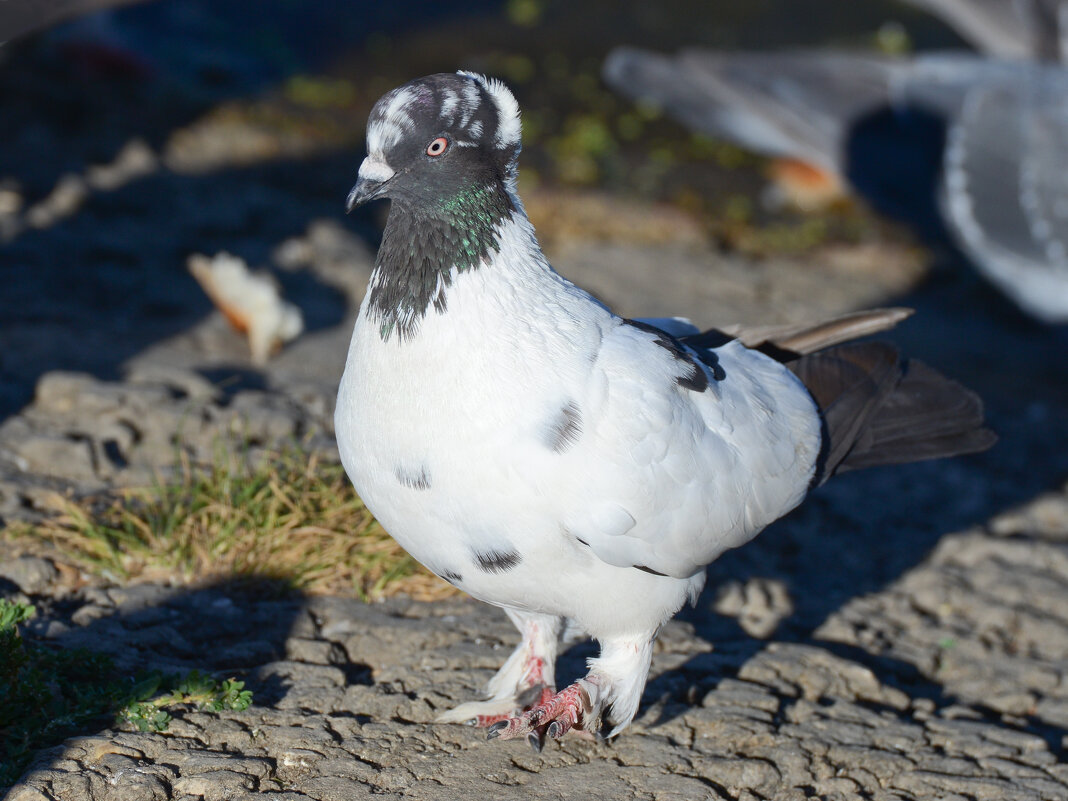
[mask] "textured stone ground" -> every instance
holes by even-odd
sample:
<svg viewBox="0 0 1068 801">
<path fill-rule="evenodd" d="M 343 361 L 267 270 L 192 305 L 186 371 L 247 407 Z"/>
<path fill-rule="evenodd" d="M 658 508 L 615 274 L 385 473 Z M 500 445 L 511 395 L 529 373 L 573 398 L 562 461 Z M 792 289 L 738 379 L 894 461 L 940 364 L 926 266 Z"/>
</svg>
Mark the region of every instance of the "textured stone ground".
<svg viewBox="0 0 1068 801">
<path fill-rule="evenodd" d="M 8 797 L 13 801 L 48 799 L 351 799 L 371 796 L 402 799 L 506 798 L 677 799 L 732 798 L 875 798 L 1068 799 L 1068 772 L 1061 739 L 1068 720 L 1065 644 L 1068 640 L 1068 495 L 1055 492 L 984 527 L 944 537 L 929 558 L 883 590 L 846 603 L 804 641 L 754 641 L 740 636 L 712 645 L 688 623 L 673 622 L 662 634 L 640 716 L 634 725 L 611 745 L 571 738 L 536 755 L 522 742 L 488 742 L 477 729 L 431 724 L 437 710 L 473 696 L 516 640 L 510 626 L 498 612 L 464 599 L 431 605 L 398 600 L 372 606 L 338 598 L 249 602 L 225 587 L 187 591 L 152 586 L 80 592 L 34 623 L 33 633 L 58 642 L 107 650 L 121 663 L 178 667 L 199 665 L 248 675 L 257 703 L 244 713 L 179 714 L 166 735 L 107 730 L 71 740 L 43 756 Z M 578 671 L 589 647 L 576 645 L 563 660 L 564 673 Z"/>
<path fill-rule="evenodd" d="M 798 320 L 879 303 L 903 303 L 919 311 L 893 338 L 983 394 L 1001 443 L 985 456 L 843 476 L 746 547 L 714 563 L 704 597 L 663 631 L 638 721 L 611 745 L 572 737 L 535 755 L 524 742 L 487 742 L 479 730 L 430 723 L 438 709 L 473 698 L 517 640 L 500 612 L 463 599 L 428 605 L 397 598 L 374 606 L 343 598 L 273 599 L 235 587 L 115 586 L 9 544 L 0 556 L 0 592 L 31 598 L 39 610 L 27 636 L 108 651 L 125 667 L 202 668 L 243 677 L 255 692 L 255 705 L 242 713 L 178 712 L 167 734 L 96 730 L 41 754 L 7 797 L 16 801 L 406 798 L 643 799 L 1068 799 L 1068 378 L 1062 365 L 1068 337 L 1023 319 L 959 265 L 932 271 L 907 248 L 879 241 L 821 251 L 804 259 L 748 260 L 719 252 L 679 213 L 603 195 L 548 195 L 528 204 L 546 226 L 555 266 L 629 315 L 678 313 L 706 322 Z M 197 126 L 197 148 L 159 135 L 124 151 L 122 120 L 131 98 L 102 98 L 94 118 L 112 122 L 73 134 L 46 119 L 0 157 L 0 167 L 20 177 L 17 191 L 0 180 L 0 227 L 6 270 L 0 307 L 0 519 L 15 520 L 46 514 L 57 491 L 78 493 L 148 482 L 182 451 L 193 462 L 210 462 L 219 443 L 239 440 L 254 451 L 297 438 L 330 453 L 332 403 L 355 308 L 370 269 L 374 217 L 345 220 L 340 209 L 358 160 L 351 152 L 253 164 L 241 154 L 248 141 L 222 123 Z M 246 345 L 213 310 L 184 268 L 189 253 L 232 250 L 273 272 L 305 314 L 309 331 L 260 372 L 249 365 Z M 41 69 L 0 75 L 8 95 L 51 79 Z M 577 675 L 592 647 L 577 642 L 561 660 L 562 679 Z"/>
</svg>

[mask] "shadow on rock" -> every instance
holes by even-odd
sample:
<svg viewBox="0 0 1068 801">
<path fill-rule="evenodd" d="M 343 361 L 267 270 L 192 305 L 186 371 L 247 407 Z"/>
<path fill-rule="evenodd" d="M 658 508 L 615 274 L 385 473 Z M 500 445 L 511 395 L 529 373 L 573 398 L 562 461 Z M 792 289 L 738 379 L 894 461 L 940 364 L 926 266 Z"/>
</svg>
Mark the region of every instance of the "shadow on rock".
<svg viewBox="0 0 1068 801">
<path fill-rule="evenodd" d="M 339 216 L 352 165 L 347 157 L 335 156 L 305 161 L 223 171 L 195 177 L 161 173 L 105 195 L 92 196 L 80 213 L 45 230 L 25 232 L 7 246 L 7 261 L 21 269 L 9 271 L 7 290 L 0 299 L 0 315 L 5 319 L 5 354 L 0 362 L 0 420 L 30 401 L 37 378 L 51 370 L 76 370 L 107 380 L 119 378 L 124 363 L 153 344 L 186 331 L 214 310 L 209 300 L 186 269 L 186 258 L 196 252 L 212 254 L 224 250 L 247 259 L 255 269 L 269 259 L 270 249 L 289 237 L 302 235 L 312 219 Z M 342 322 L 348 306 L 342 292 L 307 273 L 276 273 L 289 299 L 301 307 L 309 334 Z M 337 197 L 323 198 L 309 187 L 303 196 L 296 187 L 321 171 L 336 175 Z"/>
<path fill-rule="evenodd" d="M 306 672 L 317 670 L 316 660 L 336 665 L 350 684 L 369 682 L 367 667 L 353 663 L 335 650 L 313 653 L 300 649 L 301 637 L 313 638 L 315 629 L 301 596 L 283 589 L 277 581 L 251 578 L 225 581 L 193 589 L 144 584 L 118 588 L 89 588 L 63 598 L 34 597 L 38 615 L 24 625 L 24 639 L 29 647 L 85 654 L 87 662 L 104 658 L 115 668 L 109 678 L 144 676 L 156 670 L 166 676 L 184 676 L 191 671 L 244 681 L 253 694 L 253 707 L 269 707 L 277 703 Z M 101 715 L 97 726 L 86 725 L 79 730 L 59 729 L 54 735 L 61 738 L 86 735 L 112 727 L 117 705 Z M 168 710 L 177 718 L 171 725 L 180 725 L 184 716 L 195 711 L 186 706 Z M 36 768 L 46 768 L 52 758 L 44 751 L 35 761 Z M 246 726 L 236 717 L 223 726 Z"/>
</svg>

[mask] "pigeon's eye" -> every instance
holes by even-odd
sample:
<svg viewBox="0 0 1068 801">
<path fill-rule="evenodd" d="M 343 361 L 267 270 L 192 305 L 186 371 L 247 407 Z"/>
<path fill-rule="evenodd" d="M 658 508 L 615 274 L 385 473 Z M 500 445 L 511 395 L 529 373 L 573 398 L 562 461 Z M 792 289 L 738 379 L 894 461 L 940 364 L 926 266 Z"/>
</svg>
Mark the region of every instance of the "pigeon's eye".
<svg viewBox="0 0 1068 801">
<path fill-rule="evenodd" d="M 434 157 L 442 155 L 447 149 L 449 145 L 448 139 L 444 137 L 436 137 L 430 144 L 427 149 L 427 155 Z"/>
</svg>

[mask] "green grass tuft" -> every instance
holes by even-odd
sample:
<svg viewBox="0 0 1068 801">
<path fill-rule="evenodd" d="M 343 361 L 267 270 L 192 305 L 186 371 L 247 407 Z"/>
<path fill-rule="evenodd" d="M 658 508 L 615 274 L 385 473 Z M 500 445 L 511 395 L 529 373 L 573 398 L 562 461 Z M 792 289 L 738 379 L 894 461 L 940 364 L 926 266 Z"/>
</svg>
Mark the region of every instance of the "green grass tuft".
<svg viewBox="0 0 1068 801">
<path fill-rule="evenodd" d="M 339 464 L 321 461 L 317 456 L 291 450 L 262 461 L 252 469 L 222 458 L 211 469 L 184 468 L 176 481 L 98 498 L 62 501 L 61 514 L 36 525 L 14 525 L 5 534 L 10 538 L 29 537 L 50 542 L 63 557 L 116 581 L 174 579 L 188 583 L 237 577 L 277 579 L 292 588 L 310 592 L 354 595 L 367 600 L 403 591 L 423 600 L 454 594 L 455 589 L 423 569 L 387 535 L 356 494 Z"/>
<path fill-rule="evenodd" d="M 10 786 L 18 779 L 36 751 L 61 743 L 66 738 L 95 724 L 130 723 L 142 731 L 165 731 L 172 718 L 165 708 L 190 704 L 207 711 L 245 710 L 253 698 L 242 682 L 229 679 L 220 682 L 195 670 L 183 677 L 156 672 L 133 677 L 121 676 L 109 657 L 82 649 L 60 650 L 41 644 L 23 642 L 17 625 L 33 617 L 34 607 L 0 598 L 0 788 Z"/>
</svg>

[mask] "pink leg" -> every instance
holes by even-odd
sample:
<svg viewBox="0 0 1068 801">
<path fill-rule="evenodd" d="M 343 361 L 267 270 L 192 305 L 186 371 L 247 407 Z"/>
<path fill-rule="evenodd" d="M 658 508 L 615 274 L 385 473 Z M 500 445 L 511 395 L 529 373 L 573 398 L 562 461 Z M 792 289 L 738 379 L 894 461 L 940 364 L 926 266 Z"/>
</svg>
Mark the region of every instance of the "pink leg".
<svg viewBox="0 0 1068 801">
<path fill-rule="evenodd" d="M 562 619 L 545 615 L 505 610 L 522 633 L 522 641 L 487 686 L 487 700 L 465 703 L 438 716 L 438 722 L 456 722 L 488 728 L 545 702 L 554 692 L 554 666 L 559 633 L 564 624 Z M 544 726 L 542 732 L 532 736 L 531 745 L 540 749 L 544 733 Z"/>
</svg>

